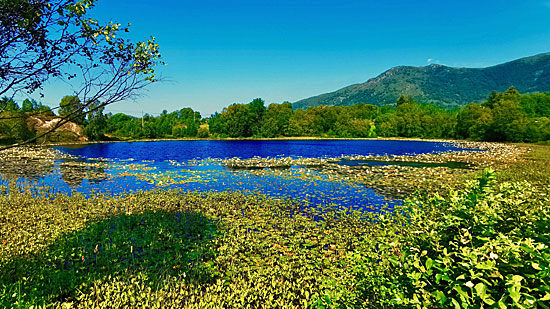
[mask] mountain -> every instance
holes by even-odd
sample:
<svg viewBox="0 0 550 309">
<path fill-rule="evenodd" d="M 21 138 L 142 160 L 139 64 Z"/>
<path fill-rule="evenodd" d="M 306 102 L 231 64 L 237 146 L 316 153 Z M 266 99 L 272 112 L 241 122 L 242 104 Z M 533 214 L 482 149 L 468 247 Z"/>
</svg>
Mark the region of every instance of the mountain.
<svg viewBox="0 0 550 309">
<path fill-rule="evenodd" d="M 293 103 L 293 109 L 304 109 L 311 106 L 324 105 L 341 105 L 350 106 L 361 102 L 380 106 L 394 103 L 401 94 L 412 97 L 418 102 L 433 104 L 446 108 L 451 108 L 485 100 L 492 91 L 504 91 L 512 86 L 522 93 L 550 91 L 550 53 L 544 53 L 494 66 L 483 68 L 457 68 L 434 64 L 422 67 L 404 66 L 395 67 L 364 83 L 352 85 L 333 92 L 319 95 Z"/>
</svg>

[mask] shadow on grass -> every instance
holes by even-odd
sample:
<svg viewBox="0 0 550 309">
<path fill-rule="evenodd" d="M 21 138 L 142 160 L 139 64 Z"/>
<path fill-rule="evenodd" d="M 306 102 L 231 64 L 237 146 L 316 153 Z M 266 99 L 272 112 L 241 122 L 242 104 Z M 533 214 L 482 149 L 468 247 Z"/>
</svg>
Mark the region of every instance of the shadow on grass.
<svg viewBox="0 0 550 309">
<path fill-rule="evenodd" d="M 14 304 L 34 304 L 71 301 L 77 296 L 78 290 L 87 293 L 94 280 L 110 277 L 122 277 L 140 273 L 147 277 L 150 288 L 155 288 L 167 276 L 177 277 L 193 283 L 205 283 L 212 278 L 206 262 L 212 258 L 214 253 L 212 239 L 216 236 L 217 224 L 201 214 L 194 212 L 171 212 L 157 211 L 145 211 L 141 214 L 122 215 L 91 224 L 82 230 L 65 235 L 55 241 L 48 249 L 36 256 L 21 258 L 0 266 L 0 306 L 10 307 Z"/>
</svg>

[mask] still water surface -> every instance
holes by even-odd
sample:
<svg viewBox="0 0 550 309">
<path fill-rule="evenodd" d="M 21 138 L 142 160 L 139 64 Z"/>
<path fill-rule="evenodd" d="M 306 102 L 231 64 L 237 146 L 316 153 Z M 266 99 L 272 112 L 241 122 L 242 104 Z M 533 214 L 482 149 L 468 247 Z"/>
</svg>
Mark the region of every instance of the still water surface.
<svg viewBox="0 0 550 309">
<path fill-rule="evenodd" d="M 235 170 L 223 166 L 219 160 L 236 157 L 243 159 L 255 157 L 281 157 L 306 158 L 337 157 L 355 155 L 395 155 L 443 152 L 462 150 L 449 143 L 415 141 L 362 140 L 302 140 L 298 141 L 169 141 L 95 144 L 75 147 L 58 147 L 56 148 L 79 158 L 74 160 L 56 161 L 45 171 L 31 179 L 19 180 L 19 184 L 30 184 L 34 188 L 50 188 L 51 191 L 72 194 L 78 192 L 85 195 L 95 194 L 101 192 L 115 195 L 130 191 L 180 188 L 185 190 L 202 191 L 216 191 L 239 190 L 249 194 L 263 193 L 276 198 L 291 198 L 317 205 L 335 203 L 348 207 L 363 209 L 372 209 L 384 204 L 393 204 L 401 202 L 378 194 L 372 189 L 364 186 L 341 181 L 330 180 L 321 172 L 304 167 L 294 166 L 285 170 L 272 169 L 263 171 Z"/>
<path fill-rule="evenodd" d="M 217 158 L 222 159 L 237 157 L 242 159 L 251 158 L 255 156 L 262 157 L 290 156 L 295 157 L 339 157 L 345 155 L 374 155 L 391 154 L 396 155 L 441 152 L 461 150 L 449 143 L 416 141 L 370 140 L 304 140 L 296 141 L 169 141 L 95 144 L 84 147 L 74 148 L 58 148 L 68 153 L 89 158 L 129 159 L 140 160 L 153 160 L 157 161 L 170 160 L 184 161 L 195 159 Z"/>
</svg>

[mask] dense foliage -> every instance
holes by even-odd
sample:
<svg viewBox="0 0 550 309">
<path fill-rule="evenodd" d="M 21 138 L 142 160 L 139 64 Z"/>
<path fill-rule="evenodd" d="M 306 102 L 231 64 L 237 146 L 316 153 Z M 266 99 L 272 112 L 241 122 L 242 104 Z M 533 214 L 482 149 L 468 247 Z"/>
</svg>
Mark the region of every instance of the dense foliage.
<svg viewBox="0 0 550 309">
<path fill-rule="evenodd" d="M 391 104 L 402 94 L 409 96 L 420 102 L 436 105 L 445 108 L 454 108 L 461 107 L 471 102 L 478 102 L 484 99 L 488 93 L 494 90 L 499 91 L 504 91 L 513 84 L 520 92 L 545 92 L 550 91 L 550 53 L 545 53 L 486 68 L 457 68 L 434 64 L 423 67 L 403 66 L 395 67 L 364 83 L 352 85 L 336 91 L 301 100 L 292 104 L 296 110 L 321 105 L 350 106 L 363 102 L 379 106 Z"/>
<path fill-rule="evenodd" d="M 416 103 L 412 98 L 400 96 L 394 105 L 379 107 L 367 104 L 359 104 L 351 106 L 317 106 L 302 110 L 293 110 L 291 103 L 271 104 L 266 108 L 263 100 L 256 99 L 247 104 L 235 103 L 208 118 L 201 118 L 201 114 L 188 107 L 169 113 L 165 110 L 157 117 L 146 114 L 141 117 L 135 117 L 124 114 L 104 114 L 102 103 L 87 103 L 83 114 L 73 116 L 74 120 L 84 127 L 84 132 L 90 140 L 128 139 L 189 138 L 228 138 L 327 137 L 352 138 L 393 137 L 422 138 L 451 138 L 491 141 L 534 142 L 550 140 L 550 93 L 521 94 L 512 87 L 501 93 L 494 92 L 482 103 L 472 103 L 460 109 L 448 110 L 433 105 Z M 10 107 L 0 115 L 19 117 L 0 118 L 0 138 L 7 141 L 22 140 L 35 134 L 27 119 L 32 116 L 54 115 L 48 108 L 33 101 L 24 101 L 21 109 L 15 101 L 6 98 L 0 103 Z M 62 115 L 72 113 L 80 102 L 77 97 L 67 96 L 62 99 L 58 113 Z"/>
<path fill-rule="evenodd" d="M 353 211 L 332 206 L 318 209 L 290 200 L 272 200 L 262 196 L 237 193 L 187 193 L 176 191 L 143 192 L 119 197 L 98 196 L 88 199 L 78 196 L 33 197 L 26 193 L 11 192 L 0 200 L 0 232 L 2 244 L 0 248 L 0 305 L 10 307 L 69 302 L 84 307 L 203 307 L 368 307 L 500 307 L 546 308 L 550 297 L 550 202 L 548 189 L 524 181 L 495 183 L 495 174 L 488 169 L 476 180 L 469 181 L 464 192 L 413 198 L 389 212 L 374 213 Z"/>
<path fill-rule="evenodd" d="M 146 114 L 142 118 L 133 117 L 120 113 L 113 115 L 107 115 L 106 120 L 106 126 L 103 132 L 110 136 L 117 137 L 138 139 L 143 138 L 169 138 L 196 137 L 201 123 L 201 116 L 199 112 L 195 112 L 190 108 L 183 108 L 183 109 L 169 113 L 165 110 L 157 117 Z"/>
<path fill-rule="evenodd" d="M 28 123 L 28 118 L 32 115 L 54 116 L 54 115 L 50 108 L 34 100 L 27 99 L 23 101 L 21 107 L 13 100 L 6 97 L 0 99 L 0 144 L 9 144 L 35 137 L 36 133 Z"/>
<path fill-rule="evenodd" d="M 209 119 L 210 133 L 224 137 L 279 137 L 283 136 L 358 137 L 409 137 L 432 138 L 454 138 L 496 141 L 533 142 L 550 140 L 550 94 L 539 93 L 522 95 L 512 87 L 503 93 L 493 92 L 482 104 L 472 103 L 458 110 L 446 110 L 433 105 L 415 103 L 413 99 L 403 96 L 399 97 L 394 107 L 388 106 L 378 107 L 373 105 L 363 104 L 348 106 L 317 106 L 302 110 L 292 111 L 290 103 L 270 104 L 266 110 L 258 99 L 248 104 L 234 104 L 224 109 L 221 114 L 215 114 Z"/>
</svg>

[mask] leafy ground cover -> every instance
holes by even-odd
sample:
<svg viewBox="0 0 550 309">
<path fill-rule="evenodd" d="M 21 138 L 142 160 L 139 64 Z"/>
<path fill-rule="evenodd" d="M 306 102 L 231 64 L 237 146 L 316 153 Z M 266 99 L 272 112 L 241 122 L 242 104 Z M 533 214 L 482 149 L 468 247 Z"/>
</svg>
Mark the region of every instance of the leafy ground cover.
<svg viewBox="0 0 550 309">
<path fill-rule="evenodd" d="M 493 172 L 489 168 L 464 184 L 464 189 L 447 193 L 413 196 L 389 212 L 358 212 L 332 205 L 320 208 L 290 200 L 274 200 L 260 194 L 246 195 L 238 192 L 199 193 L 170 190 L 143 192 L 116 197 L 99 195 L 89 199 L 79 196 L 32 197 L 29 193 L 13 192 L 0 198 L 0 306 L 17 308 L 30 306 L 119 307 L 313 307 L 317 308 L 346 307 L 446 307 L 465 308 L 550 307 L 550 200 L 547 180 L 550 152 L 549 147 L 528 145 L 533 149 L 507 170 Z"/>
</svg>

